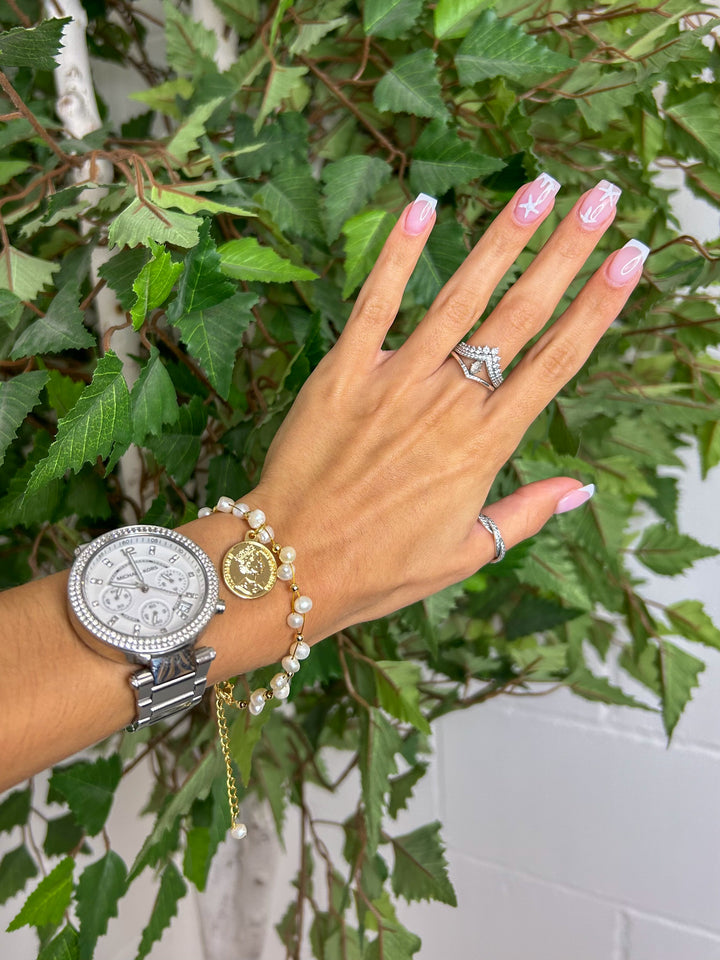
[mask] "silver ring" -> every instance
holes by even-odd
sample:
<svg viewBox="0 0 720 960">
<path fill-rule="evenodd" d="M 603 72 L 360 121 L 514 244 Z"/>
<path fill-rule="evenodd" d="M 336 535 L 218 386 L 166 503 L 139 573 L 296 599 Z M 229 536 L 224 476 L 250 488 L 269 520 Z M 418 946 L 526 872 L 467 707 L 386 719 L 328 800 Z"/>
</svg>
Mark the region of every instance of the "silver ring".
<svg viewBox="0 0 720 960">
<path fill-rule="evenodd" d="M 501 385 L 503 380 L 499 351 L 498 347 L 477 346 L 464 342 L 459 342 L 452 352 L 460 364 L 466 377 L 481 383 L 491 389 L 495 389 Z M 486 369 L 490 383 L 478 376 L 484 365 Z M 465 358 L 472 361 L 468 366 L 460 358 Z"/>
<path fill-rule="evenodd" d="M 491 533 L 494 539 L 495 553 L 495 559 L 490 562 L 497 563 L 503 559 L 506 553 L 506 547 L 502 536 L 495 522 L 489 517 L 481 513 L 478 516 L 478 521 L 484 526 L 487 531 Z"/>
</svg>

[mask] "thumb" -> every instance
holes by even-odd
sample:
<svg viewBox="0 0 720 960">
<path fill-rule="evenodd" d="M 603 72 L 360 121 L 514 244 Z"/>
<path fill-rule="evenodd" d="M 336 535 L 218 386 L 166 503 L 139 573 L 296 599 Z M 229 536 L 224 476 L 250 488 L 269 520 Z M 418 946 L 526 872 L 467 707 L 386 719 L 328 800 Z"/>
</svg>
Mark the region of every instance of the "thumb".
<svg viewBox="0 0 720 960">
<path fill-rule="evenodd" d="M 494 520 L 508 550 L 521 541 L 535 535 L 554 514 L 563 513 L 581 506 L 591 498 L 595 491 L 594 484 L 581 485 L 579 481 L 566 477 L 559 477 L 534 482 L 521 487 L 511 494 L 484 508 L 482 513 Z M 471 548 L 477 560 L 477 568 L 496 558 L 493 536 L 479 523 L 473 528 Z"/>
</svg>

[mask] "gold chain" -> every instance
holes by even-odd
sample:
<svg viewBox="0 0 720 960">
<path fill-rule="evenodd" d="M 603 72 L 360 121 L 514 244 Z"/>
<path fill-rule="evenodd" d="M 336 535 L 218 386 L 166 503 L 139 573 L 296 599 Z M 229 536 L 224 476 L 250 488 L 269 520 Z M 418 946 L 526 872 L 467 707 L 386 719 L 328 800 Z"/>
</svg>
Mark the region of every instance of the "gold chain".
<svg viewBox="0 0 720 960">
<path fill-rule="evenodd" d="M 236 830 L 239 826 L 239 804 L 236 783 L 232 768 L 227 721 L 225 711 L 225 703 L 232 703 L 232 684 L 225 682 L 216 684 L 215 688 L 216 700 L 217 718 L 221 747 L 226 768 L 227 791 L 231 817 L 231 829 Z"/>
</svg>

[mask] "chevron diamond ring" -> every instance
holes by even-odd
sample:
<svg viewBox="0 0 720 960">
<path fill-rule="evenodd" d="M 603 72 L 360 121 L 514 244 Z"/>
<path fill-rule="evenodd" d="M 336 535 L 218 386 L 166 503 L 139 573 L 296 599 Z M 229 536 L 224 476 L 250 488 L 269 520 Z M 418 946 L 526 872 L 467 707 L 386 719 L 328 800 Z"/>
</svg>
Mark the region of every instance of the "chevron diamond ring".
<svg viewBox="0 0 720 960">
<path fill-rule="evenodd" d="M 497 388 L 503 381 L 499 352 L 499 348 L 486 346 L 477 346 L 464 342 L 459 342 L 453 350 L 452 354 L 459 364 L 466 378 L 479 382 L 490 390 Z M 479 375 L 484 365 L 490 382 Z"/>
</svg>

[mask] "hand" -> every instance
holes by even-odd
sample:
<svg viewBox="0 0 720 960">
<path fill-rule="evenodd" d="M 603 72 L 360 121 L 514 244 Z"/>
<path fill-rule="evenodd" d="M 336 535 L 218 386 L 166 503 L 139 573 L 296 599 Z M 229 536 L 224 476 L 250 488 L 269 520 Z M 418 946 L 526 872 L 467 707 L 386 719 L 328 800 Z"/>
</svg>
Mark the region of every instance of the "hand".
<svg viewBox="0 0 720 960">
<path fill-rule="evenodd" d="M 308 379 L 271 446 L 258 488 L 245 500 L 265 510 L 281 541 L 297 547 L 299 582 L 317 601 L 307 625 L 317 639 L 352 623 L 379 617 L 469 576 L 494 557 L 494 539 L 476 519 L 481 509 L 495 520 L 508 548 L 539 531 L 566 495 L 581 488 L 581 481 L 563 477 L 534 483 L 487 507 L 485 501 L 495 476 L 514 451 L 532 421 L 579 368 L 626 301 L 641 274 L 647 248 L 634 241 L 609 257 L 566 310 L 525 354 L 500 387 L 493 391 L 466 378 L 451 352 L 484 311 L 494 289 L 553 205 L 557 184 L 543 174 L 516 194 L 440 293 L 417 328 L 397 351 L 383 351 L 382 344 L 399 308 L 402 294 L 434 223 L 433 205 L 422 197 L 402 213 L 363 288 L 340 340 Z M 504 369 L 547 324 L 564 293 L 612 221 L 620 190 L 603 180 L 576 203 L 522 277 L 508 291 L 471 338 L 472 344 L 498 346 Z"/>
</svg>

